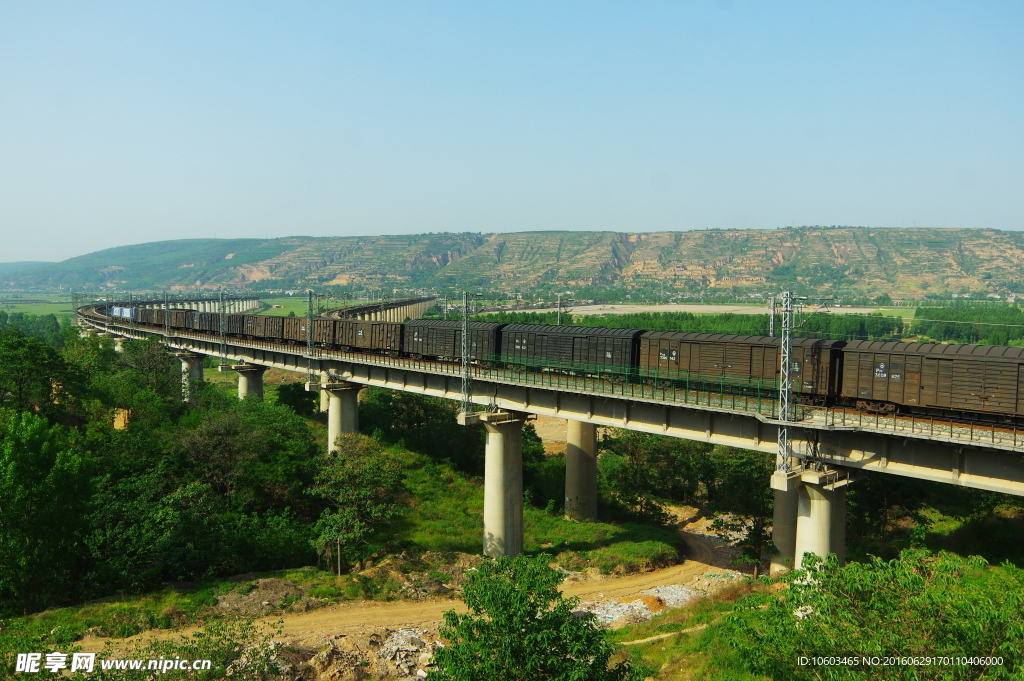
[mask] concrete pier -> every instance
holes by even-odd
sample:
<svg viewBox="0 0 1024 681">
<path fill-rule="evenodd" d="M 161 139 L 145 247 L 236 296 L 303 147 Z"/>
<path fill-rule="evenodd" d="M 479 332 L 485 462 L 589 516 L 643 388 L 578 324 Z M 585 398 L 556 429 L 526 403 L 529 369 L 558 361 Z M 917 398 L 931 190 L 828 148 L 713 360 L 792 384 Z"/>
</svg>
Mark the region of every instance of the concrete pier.
<svg viewBox="0 0 1024 681">
<path fill-rule="evenodd" d="M 484 524 L 483 547 L 485 555 L 493 557 L 520 555 L 523 549 L 523 490 L 522 467 L 522 429 L 525 415 L 519 412 L 494 412 L 480 415 L 487 433 L 485 456 Z"/>
<path fill-rule="evenodd" d="M 578 520 L 592 520 L 596 517 L 597 491 L 596 425 L 573 420 L 567 420 L 567 429 L 565 495 L 565 515 Z"/>
<path fill-rule="evenodd" d="M 358 433 L 358 392 L 362 386 L 354 383 L 321 383 L 322 390 L 329 395 L 328 420 L 328 452 L 336 451 L 336 440 L 342 434 L 351 434 Z"/>
<path fill-rule="evenodd" d="M 797 521 L 795 552 L 796 562 L 802 567 L 805 553 L 812 553 L 824 559 L 832 551 L 831 544 L 833 499 L 834 492 L 826 489 L 821 485 L 805 483 L 798 488 Z"/>
<path fill-rule="evenodd" d="M 263 377 L 267 367 L 249 364 L 231 366 L 238 373 L 238 399 L 242 400 L 248 397 L 254 397 L 261 402 L 264 396 L 264 388 Z"/>
<path fill-rule="evenodd" d="M 831 553 L 836 555 L 841 565 L 845 562 L 846 489 L 853 479 L 851 470 L 839 467 L 827 467 L 821 470 L 799 470 L 787 476 L 776 473 L 772 478 L 772 486 L 775 491 L 775 501 L 772 537 L 778 551 L 772 558 L 770 571 L 773 575 L 802 566 L 805 553 L 812 553 L 824 559 Z"/>
<path fill-rule="evenodd" d="M 775 489 L 774 494 L 774 507 L 772 537 L 773 542 L 778 550 L 771 558 L 770 570 L 769 574 L 773 576 L 779 575 L 794 568 L 796 542 L 798 494 L 796 489 L 786 491 Z"/>
<path fill-rule="evenodd" d="M 319 390 L 319 413 L 327 413 L 329 409 L 329 396 L 326 390 Z M 329 380 L 329 374 L 326 372 L 321 372 L 320 377 L 320 382 L 325 385 Z"/>
<path fill-rule="evenodd" d="M 193 392 L 193 383 L 203 380 L 203 362 L 205 355 L 200 354 L 187 351 L 173 353 L 178 357 L 181 362 L 182 396 L 183 401 L 190 402 Z"/>
</svg>

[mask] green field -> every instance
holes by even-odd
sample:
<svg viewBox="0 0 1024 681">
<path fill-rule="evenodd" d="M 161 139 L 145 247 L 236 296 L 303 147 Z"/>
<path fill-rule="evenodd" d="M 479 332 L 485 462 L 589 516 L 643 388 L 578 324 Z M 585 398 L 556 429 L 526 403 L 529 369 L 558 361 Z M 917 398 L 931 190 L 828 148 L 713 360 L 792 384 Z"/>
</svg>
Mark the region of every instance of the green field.
<svg viewBox="0 0 1024 681">
<path fill-rule="evenodd" d="M 43 293 L 0 293 L 0 310 L 4 310 L 9 314 L 18 312 L 36 315 L 55 314 L 59 316 L 73 313 L 73 305 L 70 295 L 66 293 L 47 294 Z"/>
</svg>

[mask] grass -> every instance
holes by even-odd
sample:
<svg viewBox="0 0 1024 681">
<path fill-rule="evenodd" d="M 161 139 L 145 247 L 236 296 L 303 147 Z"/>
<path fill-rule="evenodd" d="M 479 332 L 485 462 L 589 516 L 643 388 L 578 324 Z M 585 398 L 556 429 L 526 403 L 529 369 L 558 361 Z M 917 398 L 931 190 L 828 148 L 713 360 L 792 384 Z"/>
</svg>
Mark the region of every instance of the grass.
<svg viewBox="0 0 1024 681">
<path fill-rule="evenodd" d="M 580 570 L 595 567 L 606 573 L 627 573 L 678 562 L 677 537 L 672 529 L 635 523 L 616 524 L 570 521 L 527 503 L 524 507 L 524 549 L 527 554 L 547 553 L 553 555 L 555 562 L 567 569 Z M 388 451 L 398 459 L 406 470 L 406 482 L 411 498 L 411 508 L 402 522 L 399 535 L 410 544 L 422 550 L 479 553 L 482 546 L 483 489 L 481 484 L 453 470 L 447 465 L 435 463 L 425 456 L 395 448 Z"/>
<path fill-rule="evenodd" d="M 0 623 L 0 640 L 7 636 L 6 625 L 40 645 L 68 647 L 89 629 L 97 626 L 112 638 L 130 636 L 144 630 L 173 628 L 221 618 L 225 615 L 215 608 L 217 597 L 233 591 L 245 593 L 254 589 L 256 579 L 279 578 L 303 588 L 308 596 L 334 602 L 357 599 L 389 600 L 397 596 L 401 587 L 386 577 L 373 578 L 350 574 L 338 576 L 315 566 L 250 574 L 240 581 L 214 580 L 169 587 L 149 594 L 107 598 L 76 606 L 58 608 Z M 480 482 L 413 452 L 397 447 L 387 450 L 405 468 L 409 507 L 404 516 L 379 538 L 382 547 L 396 540 L 413 554 L 428 551 L 480 554 L 482 539 L 483 488 Z M 628 572 L 677 561 L 676 536 L 670 529 L 636 524 L 582 523 L 570 521 L 529 505 L 524 509 L 526 553 L 551 553 L 556 563 L 574 571 L 594 567 L 604 572 Z M 445 582 L 446 575 L 429 565 L 425 567 L 430 577 Z"/>
<path fill-rule="evenodd" d="M 760 678 L 732 668 L 724 676 L 714 668 L 714 662 L 708 652 L 708 640 L 703 627 L 717 621 L 728 612 L 732 611 L 739 600 L 751 594 L 765 591 L 764 585 L 758 582 L 747 581 L 725 589 L 682 608 L 666 611 L 641 624 L 624 627 L 612 633 L 612 642 L 619 646 L 617 659 L 629 659 L 648 676 L 663 681 L 678 681 L 694 679 L 727 679 L 739 681 Z M 665 635 L 673 635 L 636 645 L 623 645 L 623 643 Z"/>
<path fill-rule="evenodd" d="M 150 594 L 103 598 L 82 605 L 51 609 L 36 614 L 0 622 L 0 633 L 8 626 L 40 643 L 55 646 L 69 646 L 91 628 L 99 628 L 110 638 L 124 638 L 146 630 L 175 628 L 223 618 L 225 614 L 215 609 L 217 598 L 233 591 L 242 594 L 252 591 L 258 579 L 277 578 L 290 582 L 304 589 L 307 596 L 335 602 L 362 599 L 385 599 L 393 590 L 386 582 L 356 575 L 338 575 L 315 567 L 308 567 L 248 574 L 241 581 L 212 580 L 179 586 L 172 586 Z M 298 598 L 292 597 L 282 605 L 289 606 Z"/>
<path fill-rule="evenodd" d="M 893 527 L 884 533 L 884 539 L 875 535 L 852 536 L 848 538 L 848 560 L 866 560 L 869 554 L 891 559 L 916 542 L 923 542 L 923 546 L 933 551 L 946 551 L 964 556 L 981 555 L 993 566 L 1008 561 L 1018 567 L 1024 567 L 1024 507 L 1013 501 L 996 507 L 990 516 L 969 518 L 954 514 L 956 509 L 941 510 L 931 506 L 924 506 L 895 518 Z M 919 524 L 925 528 L 916 539 L 914 534 Z"/>
<path fill-rule="evenodd" d="M 70 294 L 66 293 L 24 293 L 20 294 L 12 293 L 0 293 L 0 308 L 9 314 L 18 312 L 36 315 L 44 315 L 52 313 L 58 316 L 72 314 L 74 310 Z"/>
</svg>

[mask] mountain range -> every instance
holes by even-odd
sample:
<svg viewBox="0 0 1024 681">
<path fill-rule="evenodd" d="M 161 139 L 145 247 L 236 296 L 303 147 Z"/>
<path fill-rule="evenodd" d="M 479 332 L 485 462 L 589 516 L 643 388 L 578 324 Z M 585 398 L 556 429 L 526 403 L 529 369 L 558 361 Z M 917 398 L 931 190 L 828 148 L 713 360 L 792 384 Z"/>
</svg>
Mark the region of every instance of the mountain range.
<svg viewBox="0 0 1024 681">
<path fill-rule="evenodd" d="M 739 293 L 772 292 L 786 286 L 798 291 L 866 296 L 887 295 L 912 298 L 968 292 L 998 294 L 1024 291 L 1024 232 L 981 229 L 824 227 L 801 227 L 769 230 L 717 230 L 641 233 L 599 232 L 438 233 L 394 236 L 332 237 L 289 237 L 273 239 L 199 239 L 164 241 L 106 249 L 56 263 L 0 263 L 0 287 L 31 290 L 73 286 L 90 289 L 185 290 L 196 288 L 280 288 L 338 286 L 351 289 L 382 288 L 485 289 L 512 291 L 594 290 L 614 286 L 640 290 L 658 289 Z"/>
</svg>

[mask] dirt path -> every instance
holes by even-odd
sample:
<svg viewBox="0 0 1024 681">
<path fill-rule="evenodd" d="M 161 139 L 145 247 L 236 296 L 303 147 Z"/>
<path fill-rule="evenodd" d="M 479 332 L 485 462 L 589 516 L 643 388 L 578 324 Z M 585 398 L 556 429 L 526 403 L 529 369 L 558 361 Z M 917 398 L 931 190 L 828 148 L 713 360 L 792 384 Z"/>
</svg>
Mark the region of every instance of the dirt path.
<svg viewBox="0 0 1024 681">
<path fill-rule="evenodd" d="M 465 604 L 457 600 L 344 603 L 306 613 L 289 615 L 284 618 L 283 633 L 285 638 L 304 639 L 319 636 L 354 633 L 376 627 L 400 628 L 406 625 L 433 630 L 442 622 L 443 612 L 454 609 L 458 612 L 466 612 Z M 562 584 L 563 595 L 579 597 L 582 601 L 606 599 L 624 600 L 631 596 L 639 597 L 643 591 L 662 585 L 684 583 L 709 571 L 714 571 L 721 566 L 715 564 L 718 554 L 713 544 L 704 538 L 692 535 L 685 535 L 689 556 L 684 563 L 646 573 L 598 579 L 591 581 L 571 581 Z M 281 618 L 264 618 L 268 623 Z"/>
<path fill-rule="evenodd" d="M 443 622 L 443 613 L 448 610 L 466 612 L 466 606 L 459 600 L 442 599 L 423 601 L 363 601 L 337 604 L 305 613 L 289 613 L 257 620 L 270 625 L 282 620 L 282 635 L 277 639 L 290 643 L 313 643 L 328 636 L 356 633 L 382 627 L 394 629 L 409 627 L 435 630 Z M 565 582 L 562 587 L 563 595 L 579 597 L 581 601 L 612 599 L 620 601 L 630 600 L 631 596 L 639 597 L 643 591 L 659 586 L 685 583 L 695 577 L 725 567 L 724 560 L 713 543 L 706 538 L 680 531 L 686 545 L 687 559 L 681 564 L 645 573 L 618 577 L 610 576 Z M 118 642 L 117 649 L 151 637 L 163 638 L 179 636 L 197 630 L 191 628 L 177 631 L 146 632 Z M 84 652 L 101 652 L 107 639 L 89 636 L 79 642 Z"/>
</svg>

